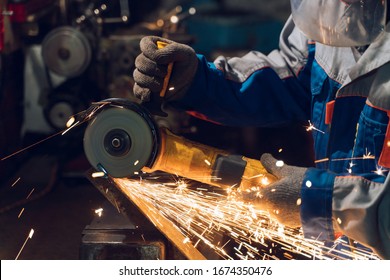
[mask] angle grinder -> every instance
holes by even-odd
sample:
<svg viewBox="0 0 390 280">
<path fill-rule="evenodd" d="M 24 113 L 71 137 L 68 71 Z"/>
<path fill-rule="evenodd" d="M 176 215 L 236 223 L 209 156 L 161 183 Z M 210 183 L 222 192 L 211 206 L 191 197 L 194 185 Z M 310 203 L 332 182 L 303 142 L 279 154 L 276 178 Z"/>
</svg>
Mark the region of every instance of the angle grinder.
<svg viewBox="0 0 390 280">
<path fill-rule="evenodd" d="M 145 107 L 126 99 L 112 98 L 103 101 L 106 105 L 94 112 L 90 119 L 84 135 L 84 148 L 86 156 L 92 166 L 96 169 L 111 177 L 119 178 L 135 176 L 139 171 L 150 173 L 157 171 L 161 171 L 225 189 L 232 188 L 239 188 L 246 189 L 267 185 L 276 180 L 274 176 L 268 173 L 262 165 L 260 161 L 229 153 L 223 150 L 192 141 L 172 133 L 167 129 L 157 126 L 153 117 Z"/>
</svg>

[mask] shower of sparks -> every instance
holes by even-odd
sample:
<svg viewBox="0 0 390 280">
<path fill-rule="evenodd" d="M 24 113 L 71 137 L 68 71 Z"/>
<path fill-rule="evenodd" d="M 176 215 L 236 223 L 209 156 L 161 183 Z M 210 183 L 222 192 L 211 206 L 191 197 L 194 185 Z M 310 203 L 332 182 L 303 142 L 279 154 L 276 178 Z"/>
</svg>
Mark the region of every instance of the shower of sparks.
<svg viewBox="0 0 390 280">
<path fill-rule="evenodd" d="M 370 152 L 366 150 L 366 153 L 363 155 L 359 157 L 336 158 L 332 159 L 327 158 L 316 160 L 315 163 L 319 163 L 329 161 L 334 161 L 332 162 L 341 161 L 349 161 L 348 165 L 347 172 L 351 174 L 353 173 L 353 167 L 357 165 L 356 161 L 361 160 L 375 160 L 375 155 L 372 155 L 371 152 Z M 379 175 L 384 175 L 385 172 L 388 172 L 388 170 L 378 166 L 376 170 L 372 171 L 373 172 Z"/>
<path fill-rule="evenodd" d="M 325 132 L 318 129 L 309 121 L 311 120 L 308 120 L 309 124 L 309 125 L 306 129 L 306 131 L 309 131 L 314 130 L 319 132 L 323 134 L 325 134 Z"/>
<path fill-rule="evenodd" d="M 95 212 L 99 217 L 101 217 L 103 212 L 103 208 L 98 208 L 100 209 L 96 209 Z"/>
<path fill-rule="evenodd" d="M 259 209 L 253 204 L 243 200 L 239 191 L 230 191 L 228 195 L 219 193 L 207 188 L 195 188 L 187 186 L 180 180 L 175 188 L 170 184 L 160 183 L 145 179 L 139 181 L 120 178 L 113 178 L 114 181 L 123 191 L 131 193 L 131 198 L 146 202 L 154 207 L 149 210 L 167 219 L 173 228 L 177 229 L 183 236 L 182 242 L 190 243 L 200 251 L 214 252 L 219 257 L 225 259 L 279 259 L 281 255 L 287 258 L 326 259 L 378 259 L 377 255 L 359 249 L 353 248 L 347 244 L 343 244 L 345 248 L 341 251 L 335 248 L 340 242 L 338 238 L 333 247 L 327 247 L 324 243 L 317 240 L 305 239 L 301 230 L 285 227 L 270 217 L 269 213 Z"/>
<path fill-rule="evenodd" d="M 74 128 L 92 119 L 98 111 L 104 107 L 109 105 L 113 107 L 121 107 L 116 105 L 111 103 L 111 102 L 102 101 L 100 102 L 95 102 L 86 110 L 80 112 L 74 116 L 72 117 L 76 119 L 76 116 L 81 116 L 81 120 L 74 123 L 69 127 L 64 130 L 62 130 L 47 137 L 34 143 L 19 150 L 0 159 L 0 161 L 2 161 L 6 160 L 23 152 L 36 146 L 57 136 L 62 135 L 63 135 L 69 131 L 69 130 Z"/>
<path fill-rule="evenodd" d="M 31 239 L 34 233 L 34 231 L 35 230 L 31 229 L 28 236 L 27 237 L 18 253 L 15 259 L 16 260 L 18 259 L 24 248 L 29 239 Z"/>
</svg>

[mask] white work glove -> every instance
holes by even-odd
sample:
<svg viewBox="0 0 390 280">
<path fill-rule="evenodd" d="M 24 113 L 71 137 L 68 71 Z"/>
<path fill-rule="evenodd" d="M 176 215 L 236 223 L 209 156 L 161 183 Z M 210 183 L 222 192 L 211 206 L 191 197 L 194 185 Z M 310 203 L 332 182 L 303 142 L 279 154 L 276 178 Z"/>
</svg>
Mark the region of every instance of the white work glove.
<svg viewBox="0 0 390 280">
<path fill-rule="evenodd" d="M 306 172 L 307 168 L 291 166 L 284 164 L 278 164 L 282 161 L 278 161 L 270 154 L 263 154 L 260 160 L 265 169 L 271 174 L 275 176 L 278 180 L 270 185 L 263 187 L 259 190 L 244 194 L 244 199 L 252 202 L 258 208 L 269 212 L 271 216 L 283 224 L 290 227 L 301 227 L 300 209 L 301 188 L 305 172 Z"/>
<path fill-rule="evenodd" d="M 172 73 L 171 74 L 168 89 L 165 94 L 164 99 L 169 101 L 178 99 L 183 96 L 190 86 L 197 70 L 198 63 L 198 59 L 194 50 L 187 45 L 181 44 L 164 38 L 153 36 L 147 36 L 141 39 L 140 44 L 141 54 L 136 57 L 135 64 L 134 78 L 135 82 L 133 90 L 135 96 L 145 102 L 161 102 L 159 95 L 163 87 L 164 78 L 167 74 L 168 64 L 173 63 Z M 157 46 L 157 40 L 168 44 L 160 50 Z"/>
</svg>

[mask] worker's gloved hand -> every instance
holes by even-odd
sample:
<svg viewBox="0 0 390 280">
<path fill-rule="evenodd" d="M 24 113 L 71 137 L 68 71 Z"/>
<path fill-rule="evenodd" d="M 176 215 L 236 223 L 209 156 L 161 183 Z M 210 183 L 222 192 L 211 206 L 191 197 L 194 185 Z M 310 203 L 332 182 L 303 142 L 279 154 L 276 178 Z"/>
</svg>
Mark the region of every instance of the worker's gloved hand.
<svg viewBox="0 0 390 280">
<path fill-rule="evenodd" d="M 250 193 L 245 196 L 245 198 L 251 200 L 260 209 L 269 211 L 270 215 L 284 225 L 291 227 L 297 227 L 301 226 L 300 216 L 301 192 L 301 188 L 305 172 L 306 172 L 307 168 L 291 166 L 285 164 L 281 161 L 276 160 L 271 154 L 263 154 L 260 160 L 265 169 L 279 180 L 260 189 L 260 193 Z"/>
<path fill-rule="evenodd" d="M 149 101 L 156 102 L 159 98 L 160 91 L 163 87 L 164 78 L 167 74 L 168 64 L 173 63 L 173 67 L 168 88 L 163 99 L 170 101 L 180 99 L 189 88 L 197 70 L 198 60 L 195 51 L 189 46 L 171 41 L 167 39 L 154 36 L 148 36 L 141 39 L 140 44 L 141 54 L 136 58 L 134 76 L 135 84 L 133 90 L 135 96 L 145 102 Z M 159 50 L 157 46 L 157 41 L 161 41 L 168 44 Z"/>
</svg>

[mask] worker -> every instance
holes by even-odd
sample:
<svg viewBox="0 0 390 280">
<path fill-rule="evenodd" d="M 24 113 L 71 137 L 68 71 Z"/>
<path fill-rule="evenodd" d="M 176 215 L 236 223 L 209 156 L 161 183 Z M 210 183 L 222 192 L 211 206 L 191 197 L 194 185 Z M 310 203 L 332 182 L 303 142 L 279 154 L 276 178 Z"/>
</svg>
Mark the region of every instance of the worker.
<svg viewBox="0 0 390 280">
<path fill-rule="evenodd" d="M 390 166 L 390 36 L 387 23 L 389 1 L 375 0 L 358 1 L 354 0 L 291 0 L 292 13 L 281 32 L 279 48 L 266 55 L 253 50 L 242 57 L 227 58 L 222 56 L 211 62 L 188 46 L 162 38 L 151 36 L 144 37 L 140 43 L 141 53 L 136 59 L 134 94 L 147 104 L 159 102 L 168 64 L 174 63 L 168 89 L 163 97 L 164 103 L 222 125 L 241 126 L 274 127 L 300 121 L 311 122 L 315 154 L 315 167 L 290 166 L 281 164 L 270 154 L 263 154 L 260 160 L 267 170 L 280 180 L 261 189 L 261 196 L 253 196 L 253 202 L 267 210 L 286 226 L 301 227 L 305 237 L 320 240 L 333 240 L 340 233 L 371 249 L 381 258 L 390 260 L 390 177 L 386 174 Z M 159 40 L 168 43 L 166 47 L 158 49 L 155 43 Z"/>
</svg>

